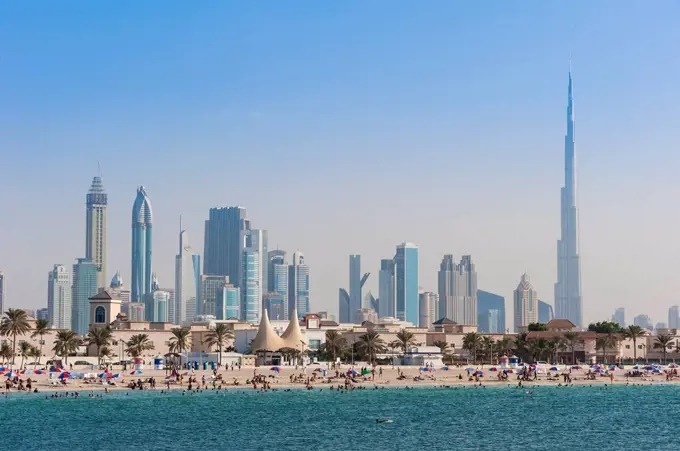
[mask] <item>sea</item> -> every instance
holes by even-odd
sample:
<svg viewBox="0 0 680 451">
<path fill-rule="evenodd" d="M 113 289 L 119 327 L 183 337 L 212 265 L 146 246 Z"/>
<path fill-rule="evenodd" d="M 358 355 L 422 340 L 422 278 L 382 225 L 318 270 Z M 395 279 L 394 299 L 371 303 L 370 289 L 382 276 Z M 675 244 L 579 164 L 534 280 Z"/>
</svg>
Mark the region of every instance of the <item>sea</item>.
<svg viewBox="0 0 680 451">
<path fill-rule="evenodd" d="M 677 419 L 680 412 L 680 387 L 671 385 L 598 387 L 523 387 L 395 388 L 339 392 L 326 389 L 259 392 L 250 389 L 211 391 L 184 395 L 178 391 L 163 394 L 159 391 L 121 391 L 92 398 L 82 391 L 79 398 L 51 398 L 49 393 L 3 395 L 0 399 L 0 437 L 5 448 L 24 450 L 66 449 L 75 450 L 194 450 L 205 449 L 250 450 L 526 450 L 624 449 L 675 450 L 680 449 L 680 437 L 677 433 Z"/>
</svg>

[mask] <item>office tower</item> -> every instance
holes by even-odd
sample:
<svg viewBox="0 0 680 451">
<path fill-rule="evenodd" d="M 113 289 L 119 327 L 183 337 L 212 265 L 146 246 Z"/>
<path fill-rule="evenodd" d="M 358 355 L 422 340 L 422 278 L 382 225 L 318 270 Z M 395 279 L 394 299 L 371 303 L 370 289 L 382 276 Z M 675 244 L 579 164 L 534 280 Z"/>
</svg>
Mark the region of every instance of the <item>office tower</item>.
<svg viewBox="0 0 680 451">
<path fill-rule="evenodd" d="M 137 191 L 137 195 L 133 206 L 132 215 L 132 259 L 131 298 L 131 303 L 141 303 L 145 301 L 146 297 L 151 291 L 152 261 L 152 212 L 149 199 L 143 186 L 140 186 Z"/>
<path fill-rule="evenodd" d="M 106 272 L 107 249 L 107 196 L 100 176 L 94 176 L 92 183 L 86 198 L 86 249 L 85 258 L 89 259 L 97 266 L 98 272 L 98 288 L 106 286 L 107 270 Z M 89 316 L 89 305 L 88 307 L 88 318 Z"/>
<path fill-rule="evenodd" d="M 350 296 L 346 289 L 342 288 L 339 288 L 339 317 L 340 323 L 348 323 L 352 322 L 352 316 L 350 312 Z"/>
<path fill-rule="evenodd" d="M 73 268 L 72 303 L 71 321 L 72 323 L 71 328 L 75 333 L 83 335 L 88 333 L 90 321 L 90 307 L 89 298 L 97 294 L 101 275 L 97 264 L 88 258 L 79 258 Z"/>
<path fill-rule="evenodd" d="M 203 262 L 203 274 L 210 275 L 228 276 L 231 283 L 237 286 L 241 283 L 242 274 L 241 269 L 243 257 L 244 243 L 243 234 L 250 228 L 245 209 L 240 207 L 226 207 L 224 208 L 211 208 L 209 212 L 209 218 L 205 223 L 205 232 Z"/>
<path fill-rule="evenodd" d="M 676 328 L 680 328 L 680 308 L 677 304 L 669 308 L 668 315 L 668 327 L 673 329 Z"/>
<path fill-rule="evenodd" d="M 175 302 L 172 320 L 173 324 L 183 325 L 192 322 L 196 313 L 196 297 L 195 274 L 191 247 L 189 246 L 188 232 L 185 230 L 181 230 L 179 236 L 179 252 L 176 256 L 175 263 Z"/>
<path fill-rule="evenodd" d="M 435 319 L 438 314 L 439 304 L 439 296 L 437 293 L 429 292 L 423 292 L 419 294 L 419 318 L 418 327 L 429 328 L 438 319 Z"/>
<path fill-rule="evenodd" d="M 478 313 L 478 333 L 488 333 L 497 334 L 504 333 L 504 326 L 500 324 L 501 313 L 499 309 L 488 309 Z"/>
<path fill-rule="evenodd" d="M 379 275 L 378 300 L 378 313 L 379 317 L 395 317 L 396 313 L 396 288 L 395 265 L 394 259 L 382 259 Z"/>
<path fill-rule="evenodd" d="M 658 331 L 660 329 L 665 329 L 667 328 L 667 324 L 663 322 L 657 322 L 655 326 L 654 325 L 654 329 Z"/>
<path fill-rule="evenodd" d="M 6 299 L 6 279 L 4 274 L 1 270 L 0 273 L 0 316 L 2 316 L 4 312 Z"/>
<path fill-rule="evenodd" d="M 216 315 L 217 298 L 219 291 L 220 293 L 225 285 L 229 284 L 229 280 L 228 276 L 210 276 L 202 275 L 200 278 L 200 298 L 202 301 L 202 305 L 200 308 L 201 314 L 206 315 Z"/>
<path fill-rule="evenodd" d="M 539 298 L 538 303 L 538 322 L 545 324 L 549 322 L 550 320 L 554 319 L 554 311 L 552 305 L 542 301 Z"/>
<path fill-rule="evenodd" d="M 154 291 L 152 295 L 153 301 L 153 306 L 152 311 L 150 315 L 151 317 L 150 321 L 166 323 L 169 322 L 168 312 L 168 308 L 170 301 L 170 293 L 159 289 Z"/>
<path fill-rule="evenodd" d="M 363 299 L 362 308 L 366 308 L 374 310 L 377 313 L 379 307 L 378 304 L 378 300 L 373 296 L 371 291 L 369 289 L 369 292 L 365 295 Z"/>
<path fill-rule="evenodd" d="M 47 308 L 40 308 L 42 309 L 38 309 L 36 313 L 36 319 L 42 319 L 50 321 L 49 320 L 49 309 Z"/>
<path fill-rule="evenodd" d="M 395 258 L 396 278 L 396 315 L 397 319 L 409 322 L 413 324 L 418 324 L 419 308 L 419 250 L 417 246 L 411 243 L 404 243 L 397 246 Z"/>
<path fill-rule="evenodd" d="M 557 244 L 558 266 L 557 282 L 555 286 L 555 303 L 557 318 L 568 319 L 578 327 L 582 327 L 581 268 L 579 250 L 578 211 L 576 196 L 576 181 L 575 146 L 572 77 L 570 70 L 569 75 L 567 115 L 567 132 L 565 138 L 565 184 L 561 191 L 561 237 Z"/>
<path fill-rule="evenodd" d="M 121 299 L 121 312 L 127 315 L 129 313 L 130 295 L 130 290 L 124 287 L 123 280 L 119 270 L 111 280 L 110 287 L 111 296 L 115 299 Z"/>
<path fill-rule="evenodd" d="M 514 291 L 514 324 L 515 332 L 519 334 L 520 328 L 528 326 L 530 324 L 538 322 L 538 296 L 530 281 L 529 277 L 526 273 L 522 275 L 519 285 Z"/>
<path fill-rule="evenodd" d="M 310 287 L 310 271 L 308 266 L 306 265 L 304 256 L 300 251 L 296 251 L 293 256 L 293 262 L 289 267 L 288 292 L 288 314 L 292 315 L 293 310 L 297 309 L 298 318 L 302 318 L 305 314 L 309 313 L 310 305 L 309 293 Z"/>
<path fill-rule="evenodd" d="M 203 301 L 201 297 L 201 260 L 199 254 L 192 254 L 192 261 L 193 265 L 195 282 L 196 290 L 196 315 L 203 314 L 202 309 Z"/>
<path fill-rule="evenodd" d="M 282 250 L 276 250 L 268 251 L 267 258 L 268 256 L 267 263 L 268 268 L 267 271 L 267 292 L 271 292 L 278 291 L 275 287 L 275 282 L 274 265 L 286 265 L 285 258 L 286 252 Z M 286 273 L 287 275 L 287 268 Z"/>
<path fill-rule="evenodd" d="M 267 248 L 267 231 L 258 229 L 251 229 L 248 227 L 242 234 L 244 242 L 244 250 L 249 253 L 249 259 L 256 258 L 257 262 L 252 263 L 247 270 L 248 274 L 245 273 L 246 270 L 245 265 L 242 269 L 242 278 L 245 284 L 245 277 L 248 277 L 250 285 L 247 287 L 241 283 L 242 288 L 241 293 L 244 298 L 242 301 L 242 315 L 246 315 L 255 322 L 259 322 L 261 314 L 261 308 L 263 300 L 263 287 L 267 281 L 266 270 L 263 273 L 263 267 L 268 266 L 265 261 L 268 253 Z M 255 291 L 253 290 L 257 290 L 257 301 L 251 297 Z M 248 260 L 244 260 L 244 264 Z M 251 273 L 254 269 L 255 273 Z"/>
<path fill-rule="evenodd" d="M 648 316 L 643 314 L 639 314 L 641 315 L 636 316 L 633 321 L 633 324 L 647 330 L 653 331 L 653 327 L 651 318 Z"/>
<path fill-rule="evenodd" d="M 48 302 L 49 320 L 53 328 L 58 329 L 70 329 L 72 326 L 71 313 L 72 315 L 72 293 L 71 272 L 66 266 L 59 264 L 55 264 L 52 271 L 48 273 Z"/>
<path fill-rule="evenodd" d="M 286 309 L 285 300 L 284 296 L 279 293 L 275 292 L 271 292 L 264 295 L 263 299 L 265 311 L 266 309 L 270 320 L 286 320 L 286 315 L 285 317 Z"/>
<path fill-rule="evenodd" d="M 439 317 L 447 318 L 459 324 L 470 325 L 476 325 L 478 312 L 477 287 L 477 278 L 476 267 L 469 255 L 463 256 L 459 264 L 455 264 L 452 255 L 445 255 L 442 260 L 438 276 L 439 300 Z"/>
<path fill-rule="evenodd" d="M 134 322 L 142 322 L 147 321 L 146 310 L 146 304 L 142 302 L 134 302 L 129 304 L 129 308 L 128 319 Z M 152 294 L 147 295 L 147 299 L 152 298 Z M 152 301 L 147 302 L 150 304 Z"/>
<path fill-rule="evenodd" d="M 622 306 L 621 308 L 617 308 L 612 316 L 612 322 L 617 323 L 620 327 L 625 327 L 625 310 Z"/>
<path fill-rule="evenodd" d="M 270 292 L 278 293 L 284 298 L 284 318 L 288 319 L 289 315 L 288 310 L 288 288 L 289 270 L 288 266 L 285 262 L 285 260 L 282 255 L 281 258 L 277 258 L 275 263 L 271 264 L 269 272 L 269 276 L 270 280 L 269 287 Z"/>
<path fill-rule="evenodd" d="M 378 316 L 376 312 L 372 309 L 366 308 L 362 308 L 358 310 L 353 314 L 353 319 L 355 324 L 362 324 L 365 322 L 369 322 L 374 324 L 378 322 Z"/>
<path fill-rule="evenodd" d="M 241 283 L 243 299 L 241 305 L 241 319 L 253 323 L 258 323 L 260 318 L 261 293 L 260 288 L 260 255 L 258 251 L 252 248 L 247 248 L 243 253 L 243 279 Z"/>
<path fill-rule="evenodd" d="M 220 320 L 235 319 L 237 320 L 241 318 L 240 309 L 241 297 L 239 288 L 235 287 L 231 284 L 226 284 L 218 291 L 216 299 L 216 319 Z"/>
<path fill-rule="evenodd" d="M 477 290 L 478 304 L 478 319 L 480 314 L 486 313 L 491 310 L 498 310 L 498 325 L 501 329 L 496 332 L 490 330 L 486 330 L 478 327 L 478 331 L 482 332 L 497 333 L 502 333 L 506 331 L 505 306 L 505 300 L 503 296 L 481 290 Z"/>
<path fill-rule="evenodd" d="M 449 319 L 455 321 L 453 318 L 455 309 L 454 304 L 454 280 L 455 266 L 453 255 L 448 254 L 443 257 L 438 274 L 438 290 L 440 302 L 439 306 L 438 319 L 448 318 Z"/>
<path fill-rule="evenodd" d="M 362 308 L 361 272 L 361 259 L 360 255 L 349 255 L 349 291 L 350 303 L 349 308 L 352 315 L 357 311 Z"/>
</svg>

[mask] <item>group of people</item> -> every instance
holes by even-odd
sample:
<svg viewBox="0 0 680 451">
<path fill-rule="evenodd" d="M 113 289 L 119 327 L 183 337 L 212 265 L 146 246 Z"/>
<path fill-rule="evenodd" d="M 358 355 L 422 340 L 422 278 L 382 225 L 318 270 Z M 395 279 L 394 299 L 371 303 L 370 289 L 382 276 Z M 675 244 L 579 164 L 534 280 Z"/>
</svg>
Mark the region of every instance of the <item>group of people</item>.
<svg viewBox="0 0 680 451">
<path fill-rule="evenodd" d="M 5 382 L 5 390 L 9 391 L 16 386 L 16 389 L 20 391 L 33 391 L 37 392 L 37 388 L 33 390 L 33 382 L 30 377 L 25 381 L 17 376 L 12 377 L 8 377 Z"/>
</svg>

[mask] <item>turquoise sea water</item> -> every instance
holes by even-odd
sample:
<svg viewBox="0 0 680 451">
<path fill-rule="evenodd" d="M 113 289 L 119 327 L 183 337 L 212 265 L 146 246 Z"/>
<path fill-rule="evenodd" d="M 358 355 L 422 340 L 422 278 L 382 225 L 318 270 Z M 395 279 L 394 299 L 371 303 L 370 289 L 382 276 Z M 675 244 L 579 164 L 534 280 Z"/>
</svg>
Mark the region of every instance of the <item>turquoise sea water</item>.
<svg viewBox="0 0 680 451">
<path fill-rule="evenodd" d="M 2 442 L 8 449 L 33 450 L 60 449 L 117 450 L 144 449 L 155 450 L 204 449 L 285 450 L 292 449 L 329 450 L 355 450 L 436 449 L 572 450 L 584 447 L 664 449 L 680 449 L 680 437 L 677 433 L 677 419 L 680 412 L 680 387 L 675 386 L 601 387 L 473 388 L 433 388 L 369 390 L 340 393 L 327 390 L 257 393 L 252 391 L 206 392 L 183 396 L 179 392 L 163 395 L 158 391 L 107 393 L 103 399 L 89 399 L 86 394 L 78 399 L 44 399 L 44 395 L 12 395 L 0 398 L 0 418 Z M 393 423 L 377 424 L 375 418 L 391 418 Z M 533 390 L 533 395 L 526 395 L 525 390 Z"/>
</svg>

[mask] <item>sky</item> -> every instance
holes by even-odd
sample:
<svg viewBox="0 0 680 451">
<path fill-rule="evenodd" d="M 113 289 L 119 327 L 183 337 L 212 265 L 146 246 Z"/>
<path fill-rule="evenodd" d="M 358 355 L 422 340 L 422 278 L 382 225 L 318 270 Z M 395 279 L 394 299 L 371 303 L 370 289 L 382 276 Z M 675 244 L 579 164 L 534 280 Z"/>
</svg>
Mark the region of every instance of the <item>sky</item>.
<svg viewBox="0 0 680 451">
<path fill-rule="evenodd" d="M 570 58 L 574 83 L 584 321 L 608 319 L 616 307 L 625 307 L 628 323 L 640 312 L 665 323 L 669 306 L 680 302 L 678 211 L 680 157 L 678 153 L 680 105 L 680 5 L 673 1 L 552 1 L 416 2 L 392 0 L 212 2 L 138 1 L 6 2 L 0 15 L 0 268 L 7 277 L 7 306 L 26 308 L 46 307 L 48 273 L 54 263 L 72 264 L 85 253 L 85 196 L 99 163 L 109 197 L 108 278 L 120 269 L 125 283 L 130 281 L 131 211 L 138 184 L 146 187 L 154 212 L 154 267 L 162 286 L 173 287 L 180 214 L 194 249 L 203 254 L 203 226 L 211 206 L 245 206 L 254 227 L 269 230 L 269 247 L 303 252 L 311 269 L 311 308 L 337 313 L 338 287 L 348 287 L 348 254 L 362 254 L 362 271 L 373 273 L 366 284 L 377 297 L 379 259 L 393 257 L 397 244 L 408 240 L 420 246 L 420 286 L 436 292 L 437 271 L 443 254 L 471 255 L 477 266 L 479 288 L 505 296 L 508 310 L 521 274 L 528 272 L 540 298 L 553 304 L 566 123 L 567 79 Z"/>
</svg>

